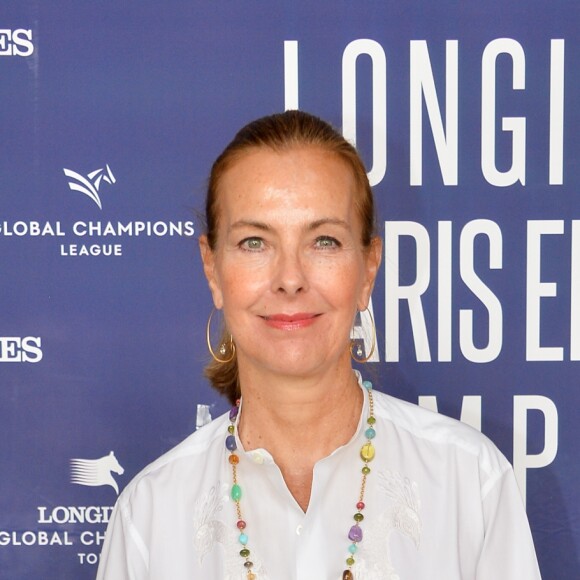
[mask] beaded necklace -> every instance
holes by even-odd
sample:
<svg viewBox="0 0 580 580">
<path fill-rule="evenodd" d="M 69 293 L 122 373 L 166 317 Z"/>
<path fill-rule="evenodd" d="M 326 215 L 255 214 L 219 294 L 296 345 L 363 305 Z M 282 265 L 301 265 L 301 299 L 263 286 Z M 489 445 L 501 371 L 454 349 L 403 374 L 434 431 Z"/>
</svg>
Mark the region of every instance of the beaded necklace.
<svg viewBox="0 0 580 580">
<path fill-rule="evenodd" d="M 355 562 L 355 555 L 358 549 L 358 544 L 362 541 L 363 532 L 359 524 L 363 521 L 364 517 L 362 513 L 365 507 L 364 499 L 367 477 L 371 471 L 368 464 L 375 457 L 375 450 L 372 441 L 376 434 L 374 427 L 375 423 L 372 389 L 372 382 L 363 380 L 363 386 L 368 390 L 369 404 L 369 413 L 365 433 L 366 441 L 360 451 L 360 456 L 363 462 L 363 466 L 361 470 L 362 478 L 358 501 L 356 505 L 356 512 L 353 517 L 355 523 L 351 527 L 347 535 L 351 543 L 348 547 L 348 556 L 346 560 L 347 567 L 342 574 L 342 580 L 355 580 L 351 569 Z M 230 494 L 235 504 L 237 519 L 236 526 L 239 533 L 238 540 L 241 546 L 240 555 L 243 560 L 247 580 L 257 580 L 257 575 L 252 571 L 253 563 L 250 558 L 249 540 L 246 530 L 247 524 L 243 518 L 240 503 L 242 496 L 242 490 L 238 482 L 237 471 L 237 466 L 239 462 L 239 457 L 236 453 L 237 448 L 236 437 L 236 422 L 239 411 L 240 400 L 231 409 L 229 416 L 228 434 L 225 443 L 227 449 L 230 453 L 228 460 L 232 468 L 232 486 Z"/>
</svg>

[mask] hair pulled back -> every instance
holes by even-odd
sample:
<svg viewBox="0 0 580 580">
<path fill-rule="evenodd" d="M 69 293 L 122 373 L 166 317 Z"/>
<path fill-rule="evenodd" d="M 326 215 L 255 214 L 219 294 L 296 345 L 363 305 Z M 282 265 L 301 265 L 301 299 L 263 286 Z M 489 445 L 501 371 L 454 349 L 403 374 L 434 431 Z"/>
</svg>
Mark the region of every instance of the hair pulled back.
<svg viewBox="0 0 580 580">
<path fill-rule="evenodd" d="M 374 199 L 363 162 L 355 148 L 336 130 L 329 124 L 316 116 L 297 110 L 292 110 L 263 117 L 251 122 L 241 129 L 216 160 L 211 169 L 208 185 L 205 205 L 206 233 L 209 246 L 213 252 L 216 248 L 219 217 L 219 186 L 224 173 L 245 153 L 257 148 L 265 148 L 278 152 L 301 147 L 314 147 L 338 155 L 352 170 L 357 188 L 355 200 L 355 204 L 362 226 L 362 245 L 369 248 L 375 232 L 375 216 Z M 205 369 L 205 375 L 215 389 L 234 403 L 240 396 L 237 358 L 231 349 L 229 332 L 224 326 L 220 342 L 226 346 L 225 360 L 232 357 L 231 362 L 223 363 L 211 360 Z"/>
</svg>

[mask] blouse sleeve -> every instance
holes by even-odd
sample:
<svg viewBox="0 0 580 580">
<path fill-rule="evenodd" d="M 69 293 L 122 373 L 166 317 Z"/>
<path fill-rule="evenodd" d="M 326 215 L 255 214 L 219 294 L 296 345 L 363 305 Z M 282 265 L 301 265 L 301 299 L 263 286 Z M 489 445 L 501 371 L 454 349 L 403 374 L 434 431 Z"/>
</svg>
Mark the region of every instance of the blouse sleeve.
<svg viewBox="0 0 580 580">
<path fill-rule="evenodd" d="M 525 511 L 511 467 L 502 476 L 486 495 L 483 501 L 483 514 L 485 525 L 485 535 L 482 549 L 477 568 L 476 580 L 537 580 L 541 578 L 531 533 Z"/>
</svg>

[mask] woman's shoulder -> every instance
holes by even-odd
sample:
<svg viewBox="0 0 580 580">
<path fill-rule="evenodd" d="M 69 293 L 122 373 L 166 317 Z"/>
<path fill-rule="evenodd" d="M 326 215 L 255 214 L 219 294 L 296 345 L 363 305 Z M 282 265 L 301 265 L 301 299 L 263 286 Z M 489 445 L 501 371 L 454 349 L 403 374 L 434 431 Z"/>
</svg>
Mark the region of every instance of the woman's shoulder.
<svg viewBox="0 0 580 580">
<path fill-rule="evenodd" d="M 384 420 L 390 422 L 394 428 L 405 433 L 412 438 L 415 444 L 438 448 L 472 456 L 486 472 L 503 473 L 511 468 L 510 464 L 501 452 L 489 438 L 476 429 L 458 420 L 378 391 L 373 391 L 375 400 L 375 413 L 378 420 Z"/>
</svg>

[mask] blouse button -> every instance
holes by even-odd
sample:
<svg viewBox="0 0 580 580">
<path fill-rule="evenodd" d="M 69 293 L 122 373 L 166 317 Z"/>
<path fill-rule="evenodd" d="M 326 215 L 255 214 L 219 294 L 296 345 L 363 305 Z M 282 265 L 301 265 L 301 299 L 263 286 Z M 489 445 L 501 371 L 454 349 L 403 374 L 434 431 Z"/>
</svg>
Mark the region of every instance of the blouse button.
<svg viewBox="0 0 580 580">
<path fill-rule="evenodd" d="M 253 452 L 253 459 L 254 463 L 259 464 L 263 464 L 264 462 L 264 458 L 259 452 L 255 452 L 254 454 Z"/>
<path fill-rule="evenodd" d="M 303 527 L 302 525 L 298 525 L 296 529 L 296 533 L 299 537 L 300 536 L 302 531 Z"/>
</svg>

